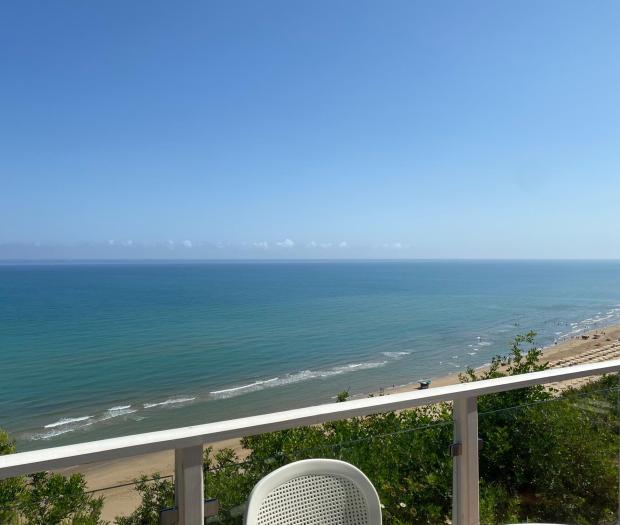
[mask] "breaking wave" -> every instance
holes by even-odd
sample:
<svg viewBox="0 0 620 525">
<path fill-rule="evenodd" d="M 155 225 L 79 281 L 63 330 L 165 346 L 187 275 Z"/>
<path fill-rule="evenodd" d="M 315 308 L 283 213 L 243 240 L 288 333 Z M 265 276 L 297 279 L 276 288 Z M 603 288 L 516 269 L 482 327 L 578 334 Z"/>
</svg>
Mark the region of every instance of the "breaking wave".
<svg viewBox="0 0 620 525">
<path fill-rule="evenodd" d="M 354 372 L 382 367 L 392 360 L 400 359 L 411 353 L 402 350 L 397 352 L 382 352 L 382 355 L 389 359 L 369 362 L 354 363 L 342 365 L 320 370 L 305 370 L 287 374 L 263 380 L 258 380 L 247 384 L 209 392 L 211 398 L 220 399 L 228 398 L 270 388 L 317 379 L 322 379 L 330 377 Z"/>
<path fill-rule="evenodd" d="M 28 436 L 30 440 L 47 440 L 61 435 L 88 427 L 103 421 L 137 412 L 137 409 L 132 409 L 132 405 L 122 405 L 109 408 L 99 415 L 95 416 L 67 417 L 62 418 L 52 423 L 47 424 L 43 426 L 44 431 Z"/>
<path fill-rule="evenodd" d="M 45 425 L 44 428 L 54 428 L 72 424 L 88 420 L 92 418 L 92 416 L 82 416 L 84 417 L 68 418 L 62 418 L 56 422 Z"/>
<path fill-rule="evenodd" d="M 169 399 L 162 402 L 148 403 L 144 403 L 143 406 L 146 409 L 155 407 L 159 406 L 176 405 L 193 401 L 197 398 L 195 397 L 177 398 Z"/>
<path fill-rule="evenodd" d="M 211 396 L 216 399 L 222 399 L 270 388 L 316 379 L 321 379 L 362 370 L 366 370 L 384 366 L 389 361 L 381 361 L 377 362 L 356 363 L 323 370 L 305 370 L 265 380 L 260 380 L 248 384 L 209 392 Z"/>
</svg>

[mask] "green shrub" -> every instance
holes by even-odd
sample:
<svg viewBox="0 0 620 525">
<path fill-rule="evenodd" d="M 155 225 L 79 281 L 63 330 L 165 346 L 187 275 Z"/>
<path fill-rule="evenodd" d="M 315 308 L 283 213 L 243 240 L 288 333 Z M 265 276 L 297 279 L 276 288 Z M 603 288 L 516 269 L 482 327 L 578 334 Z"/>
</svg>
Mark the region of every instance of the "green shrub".
<svg viewBox="0 0 620 525">
<path fill-rule="evenodd" d="M 86 484 L 82 474 L 74 474 L 67 478 L 59 474 L 42 472 L 31 475 L 31 484 L 23 491 L 18 503 L 19 511 L 28 525 L 58 525 L 62 524 L 81 525 L 101 525 L 100 516 L 104 498 L 97 498 L 86 493 Z"/>
<path fill-rule="evenodd" d="M 22 477 L 11 478 L 0 481 L 0 523 L 8 525 L 18 524 L 23 525 L 104 525 L 100 518 L 104 498 L 95 498 L 87 493 L 85 480 L 81 474 L 75 474 L 67 478 L 59 474 L 41 472 L 32 475 L 30 483 L 26 483 L 26 478 Z M 0 455 L 15 453 L 15 442 L 11 440 L 6 432 L 0 430 Z"/>
<path fill-rule="evenodd" d="M 159 525 L 159 514 L 163 510 L 174 506 L 174 485 L 169 479 L 162 479 L 159 474 L 154 474 L 151 479 L 145 476 L 135 480 L 136 490 L 141 494 L 141 504 L 130 516 L 124 517 L 117 517 L 114 522 L 118 525 Z"/>
<path fill-rule="evenodd" d="M 17 522 L 18 514 L 17 503 L 25 486 L 23 477 L 17 477 L 4 480 L 0 480 L 0 523 L 11 525 Z M 0 429 L 0 455 L 10 454 L 15 452 L 15 442 L 10 438 L 8 434 Z"/>
</svg>

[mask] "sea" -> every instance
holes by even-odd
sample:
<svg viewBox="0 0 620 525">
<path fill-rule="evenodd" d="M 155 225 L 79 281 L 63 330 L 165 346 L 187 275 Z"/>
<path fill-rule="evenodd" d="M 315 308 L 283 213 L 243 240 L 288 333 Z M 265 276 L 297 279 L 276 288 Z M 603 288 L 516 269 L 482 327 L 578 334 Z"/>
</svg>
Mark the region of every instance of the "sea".
<svg viewBox="0 0 620 525">
<path fill-rule="evenodd" d="M 620 261 L 313 261 L 123 262 L 0 263 L 0 427 L 16 439 L 20 451 L 202 423 L 330 402 L 344 389 L 354 396 L 459 372 L 488 363 L 494 355 L 506 353 L 513 336 L 533 330 L 540 345 L 550 345 L 590 329 L 620 323 Z"/>
</svg>

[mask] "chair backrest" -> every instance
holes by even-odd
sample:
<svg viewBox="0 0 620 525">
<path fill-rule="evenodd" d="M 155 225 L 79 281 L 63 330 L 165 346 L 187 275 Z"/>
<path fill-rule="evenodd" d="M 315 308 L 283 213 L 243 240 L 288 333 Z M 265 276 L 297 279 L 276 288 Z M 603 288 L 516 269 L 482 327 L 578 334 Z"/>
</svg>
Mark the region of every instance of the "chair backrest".
<svg viewBox="0 0 620 525">
<path fill-rule="evenodd" d="M 257 483 L 249 497 L 245 520 L 246 525 L 381 525 L 381 509 L 378 494 L 369 479 L 357 468 L 346 462 L 328 459 L 308 459 L 288 464 L 267 475 Z"/>
</svg>

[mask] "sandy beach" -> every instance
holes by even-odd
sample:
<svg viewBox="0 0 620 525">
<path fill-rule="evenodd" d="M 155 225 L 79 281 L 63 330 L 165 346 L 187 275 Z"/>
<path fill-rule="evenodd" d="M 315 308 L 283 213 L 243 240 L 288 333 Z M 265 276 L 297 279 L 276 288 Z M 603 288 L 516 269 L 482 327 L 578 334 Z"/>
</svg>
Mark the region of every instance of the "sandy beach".
<svg viewBox="0 0 620 525">
<path fill-rule="evenodd" d="M 62 469 L 62 473 L 81 472 L 85 475 L 89 489 L 105 496 L 103 519 L 113 521 L 114 517 L 131 513 L 138 505 L 140 500 L 132 485 L 99 491 L 104 488 L 118 485 L 129 484 L 137 477 L 143 474 L 150 475 L 157 472 L 163 475 L 171 475 L 174 470 L 174 451 L 165 451 L 136 457 L 91 464 L 69 469 Z M 620 358 L 620 324 L 591 331 L 573 338 L 564 340 L 543 350 L 543 360 L 548 361 L 552 367 L 570 366 L 586 363 Z M 432 379 L 431 388 L 458 383 L 458 372 L 441 377 Z M 215 449 L 229 447 L 235 449 L 242 458 L 248 452 L 242 448 L 238 440 L 229 440 L 213 444 Z M 381 392 L 386 395 L 399 392 L 410 391 L 418 388 L 417 383 L 409 385 L 385 389 Z M 563 388 L 569 385 L 578 386 L 589 380 L 588 377 L 554 386 Z"/>
</svg>

